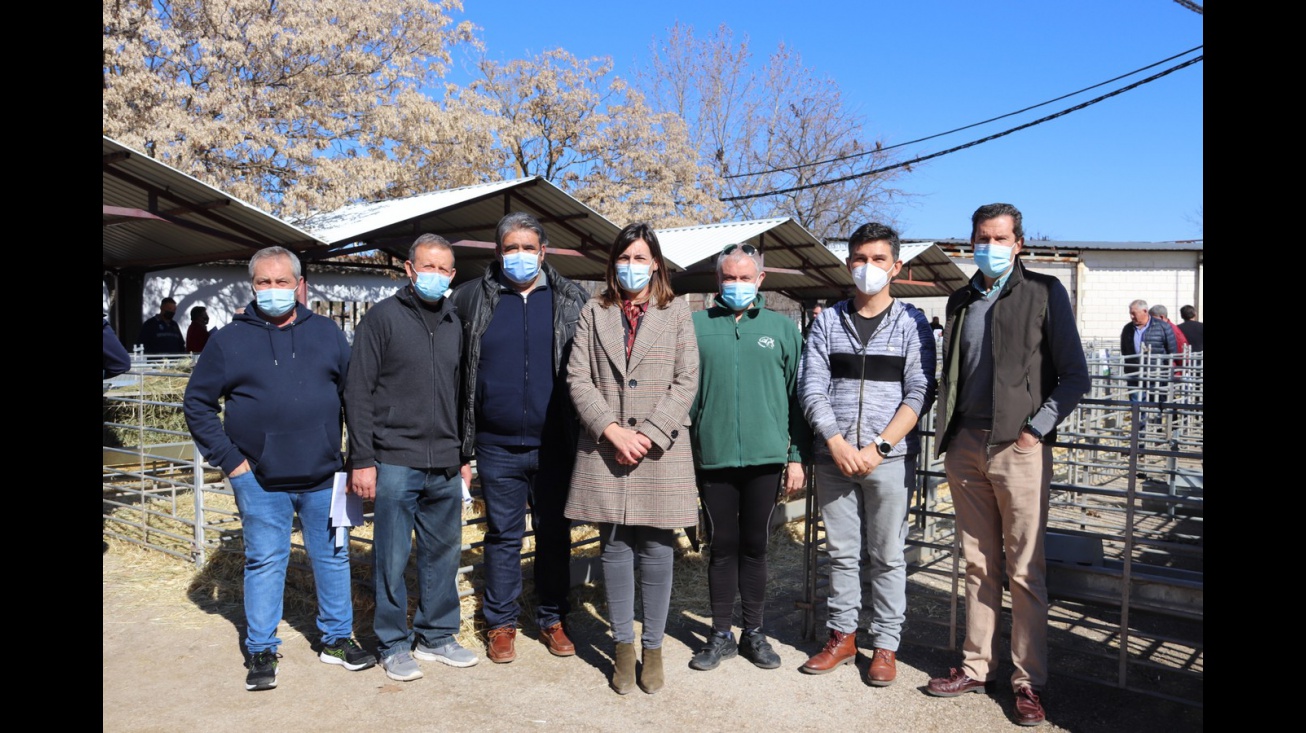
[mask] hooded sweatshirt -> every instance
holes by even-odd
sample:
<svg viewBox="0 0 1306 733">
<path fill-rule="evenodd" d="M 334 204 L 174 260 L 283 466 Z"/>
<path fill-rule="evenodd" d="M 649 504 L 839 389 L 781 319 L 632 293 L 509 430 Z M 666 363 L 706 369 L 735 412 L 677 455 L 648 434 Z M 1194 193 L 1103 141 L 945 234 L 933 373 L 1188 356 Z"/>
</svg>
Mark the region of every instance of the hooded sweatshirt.
<svg viewBox="0 0 1306 733">
<path fill-rule="evenodd" d="M 231 323 L 213 333 L 192 374 L 184 395 L 183 408 L 189 429 L 205 460 L 229 474 L 248 459 L 261 486 L 267 491 L 308 491 L 331 487 L 334 473 L 342 469 L 342 396 L 351 350 L 342 330 L 332 321 L 297 303 L 295 321 L 279 327 L 263 319 L 252 301 Z"/>
</svg>

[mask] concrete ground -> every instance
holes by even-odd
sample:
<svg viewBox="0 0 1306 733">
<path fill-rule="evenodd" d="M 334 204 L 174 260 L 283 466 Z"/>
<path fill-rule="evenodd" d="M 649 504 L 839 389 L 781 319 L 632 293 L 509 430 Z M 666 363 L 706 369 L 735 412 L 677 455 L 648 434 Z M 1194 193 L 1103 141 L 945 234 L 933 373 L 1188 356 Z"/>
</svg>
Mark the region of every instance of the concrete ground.
<svg viewBox="0 0 1306 733">
<path fill-rule="evenodd" d="M 200 730 L 210 733 L 380 730 L 387 731 L 665 731 L 689 728 L 699 733 L 764 729 L 792 731 L 982 731 L 1019 729 L 1010 720 L 1013 704 L 1010 690 L 942 699 L 924 694 L 927 679 L 958 663 L 956 653 L 907 645 L 900 652 L 898 683 L 886 688 L 872 688 L 862 681 L 868 659 L 821 676 L 802 675 L 797 669 L 821 644 L 799 640 L 800 617 L 791 600 L 777 599 L 768 606 L 768 628 L 785 663 L 777 670 L 761 670 L 739 657 L 710 672 L 691 671 L 686 664 L 710 627 L 705 617 L 681 610 L 672 615 L 665 644 L 668 683 L 661 693 L 619 696 L 608 688 L 612 649 L 606 624 L 592 603 L 581 604 L 569 622 L 579 655 L 555 659 L 538 641 L 529 622 L 518 637 L 518 660 L 500 666 L 485 660 L 467 670 L 422 662 L 426 677 L 409 683 L 391 682 L 378 667 L 354 673 L 319 661 L 309 645 L 318 636 L 311 622 L 283 623 L 279 683 L 275 690 L 253 693 L 245 691 L 239 610 L 191 599 L 191 568 L 181 561 L 162 573 L 155 564 L 134 563 L 130 552 L 117 545 L 103 556 L 103 730 L 114 732 L 151 733 Z M 1050 714 L 1044 731 L 1201 731 L 1203 710 L 1055 675 L 1044 697 Z"/>
</svg>

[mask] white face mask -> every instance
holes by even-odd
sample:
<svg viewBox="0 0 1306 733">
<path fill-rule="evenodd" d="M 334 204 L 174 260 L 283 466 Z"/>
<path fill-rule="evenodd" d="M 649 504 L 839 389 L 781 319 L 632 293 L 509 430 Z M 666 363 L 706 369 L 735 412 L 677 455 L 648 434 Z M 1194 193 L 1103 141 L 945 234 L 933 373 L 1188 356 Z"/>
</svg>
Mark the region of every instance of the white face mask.
<svg viewBox="0 0 1306 733">
<path fill-rule="evenodd" d="M 886 287 L 889 283 L 888 273 L 877 266 L 867 264 L 856 267 L 852 272 L 854 282 L 859 291 L 868 295 L 875 295 Z"/>
</svg>

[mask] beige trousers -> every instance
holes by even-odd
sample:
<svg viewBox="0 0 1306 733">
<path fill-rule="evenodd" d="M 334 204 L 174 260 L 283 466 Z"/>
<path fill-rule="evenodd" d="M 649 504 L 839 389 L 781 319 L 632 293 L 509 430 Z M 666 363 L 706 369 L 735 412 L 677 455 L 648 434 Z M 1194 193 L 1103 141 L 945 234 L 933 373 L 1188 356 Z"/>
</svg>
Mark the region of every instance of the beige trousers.
<svg viewBox="0 0 1306 733">
<path fill-rule="evenodd" d="M 1027 684 L 1039 691 L 1047 681 L 1047 624 L 1048 610 L 1044 543 L 1052 468 L 1051 447 L 1044 444 L 1024 452 L 1014 442 L 995 445 L 990 458 L 986 447 L 989 431 L 976 429 L 960 429 L 949 443 L 944 460 L 956 514 L 956 524 L 966 569 L 966 634 L 963 650 L 963 671 L 974 680 L 992 680 L 997 667 L 997 652 L 1003 597 L 1004 557 L 1011 598 L 1011 655 L 1015 670 L 1011 680 L 1014 688 Z"/>
</svg>

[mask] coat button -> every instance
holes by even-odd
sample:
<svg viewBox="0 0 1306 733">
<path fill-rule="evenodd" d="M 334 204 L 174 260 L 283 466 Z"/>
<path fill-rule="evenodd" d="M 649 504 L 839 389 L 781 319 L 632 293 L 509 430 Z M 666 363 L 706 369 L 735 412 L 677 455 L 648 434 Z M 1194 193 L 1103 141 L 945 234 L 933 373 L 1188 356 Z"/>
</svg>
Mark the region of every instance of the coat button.
<svg viewBox="0 0 1306 733">
<path fill-rule="evenodd" d="M 671 431 L 671 437 L 674 439 L 678 437 L 678 430 L 675 430 Z"/>
<path fill-rule="evenodd" d="M 635 426 L 637 423 L 637 419 L 631 416 L 628 420 L 628 424 L 631 426 Z"/>
<path fill-rule="evenodd" d="M 629 380 L 628 385 L 631 388 L 635 388 L 638 384 L 637 380 L 633 379 Z"/>
</svg>

